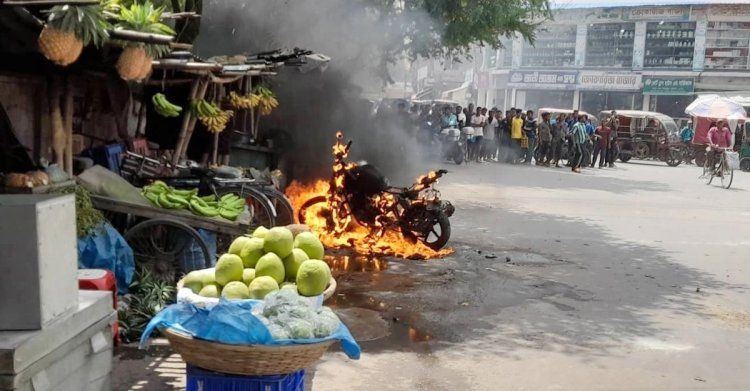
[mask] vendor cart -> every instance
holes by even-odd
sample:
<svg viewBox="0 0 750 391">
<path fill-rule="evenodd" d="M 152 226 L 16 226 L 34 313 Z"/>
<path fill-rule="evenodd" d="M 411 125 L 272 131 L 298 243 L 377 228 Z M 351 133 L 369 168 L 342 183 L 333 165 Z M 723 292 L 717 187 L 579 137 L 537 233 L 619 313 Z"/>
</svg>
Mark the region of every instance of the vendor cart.
<svg viewBox="0 0 750 391">
<path fill-rule="evenodd" d="M 185 210 L 163 209 L 148 205 L 133 203 L 92 194 L 91 199 L 96 208 L 103 211 L 112 220 L 116 220 L 124 237 L 134 252 L 136 264 L 155 273 L 167 281 L 176 282 L 179 273 L 212 267 L 216 252 L 216 245 L 210 245 L 205 238 L 206 234 L 211 235 L 234 237 L 248 233 L 256 227 L 241 218 L 236 221 L 231 221 L 218 217 L 209 217 L 197 216 Z"/>
</svg>

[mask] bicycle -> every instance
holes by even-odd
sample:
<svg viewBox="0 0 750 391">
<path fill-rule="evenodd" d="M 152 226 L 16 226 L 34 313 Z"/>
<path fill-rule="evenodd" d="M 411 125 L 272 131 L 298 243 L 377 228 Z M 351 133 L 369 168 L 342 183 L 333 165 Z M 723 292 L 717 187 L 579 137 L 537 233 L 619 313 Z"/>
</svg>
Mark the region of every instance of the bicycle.
<svg viewBox="0 0 750 391">
<path fill-rule="evenodd" d="M 721 186 L 725 189 L 729 189 L 733 181 L 734 169 L 727 161 L 727 154 L 732 153 L 732 148 L 714 147 L 710 147 L 706 149 L 707 154 L 712 153 L 719 156 L 719 161 L 715 168 L 712 163 L 714 159 L 706 158 L 702 175 L 699 177 L 704 180 L 706 185 L 710 185 L 714 178 L 718 176 L 721 180 Z M 719 154 L 716 152 L 722 152 Z"/>
</svg>

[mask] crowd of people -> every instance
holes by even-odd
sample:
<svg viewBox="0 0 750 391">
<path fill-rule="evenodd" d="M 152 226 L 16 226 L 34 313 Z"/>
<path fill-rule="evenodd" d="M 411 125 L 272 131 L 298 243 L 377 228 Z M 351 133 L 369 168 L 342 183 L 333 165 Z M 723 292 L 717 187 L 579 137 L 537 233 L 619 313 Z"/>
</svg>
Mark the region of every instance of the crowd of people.
<svg viewBox="0 0 750 391">
<path fill-rule="evenodd" d="M 614 162 L 618 154 L 616 135 L 617 121 L 615 113 L 610 116 L 611 120 L 603 121 L 596 129 L 587 116 L 574 111 L 570 114 L 553 116 L 549 113 L 542 113 L 541 118 L 536 117 L 534 111 L 512 108 L 504 113 L 496 108 L 473 107 L 470 103 L 468 108 L 444 106 L 439 123 L 441 129 L 450 128 L 460 128 L 467 140 L 467 161 L 486 164 L 490 162 L 504 162 L 514 164 L 533 164 L 550 167 L 562 167 L 563 159 L 567 160 L 567 165 L 573 172 L 581 172 L 581 167 L 614 167 Z"/>
</svg>

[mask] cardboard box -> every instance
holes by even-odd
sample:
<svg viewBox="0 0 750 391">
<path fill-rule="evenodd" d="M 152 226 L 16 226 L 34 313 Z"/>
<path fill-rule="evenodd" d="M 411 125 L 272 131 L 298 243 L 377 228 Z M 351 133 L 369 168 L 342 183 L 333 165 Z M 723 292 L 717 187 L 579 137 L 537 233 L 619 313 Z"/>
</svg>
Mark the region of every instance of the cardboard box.
<svg viewBox="0 0 750 391">
<path fill-rule="evenodd" d="M 59 317 L 67 314 L 76 309 L 78 303 L 77 272 L 77 239 L 74 195 L 27 194 L 23 195 L 0 195 L 0 248 L 4 249 L 0 261 L 0 330 L 39 330 Z"/>
</svg>

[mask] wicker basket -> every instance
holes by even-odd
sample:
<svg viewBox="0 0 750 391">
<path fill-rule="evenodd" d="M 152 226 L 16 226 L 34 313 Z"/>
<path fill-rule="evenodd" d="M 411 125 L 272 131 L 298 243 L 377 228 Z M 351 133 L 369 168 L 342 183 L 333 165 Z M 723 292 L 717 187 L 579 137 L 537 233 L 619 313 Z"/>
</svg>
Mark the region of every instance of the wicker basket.
<svg viewBox="0 0 750 391">
<path fill-rule="evenodd" d="M 329 281 L 328 285 L 326 289 L 323 293 L 323 300 L 325 301 L 331 298 L 335 292 L 337 286 L 337 282 L 332 276 Z M 177 281 L 176 287 L 178 291 L 183 288 L 184 284 L 184 278 Z M 218 302 L 218 299 L 206 298 L 206 302 Z M 215 270 L 214 268 L 206 269 L 207 270 Z"/>
<path fill-rule="evenodd" d="M 225 344 L 196 339 L 171 329 L 161 330 L 176 352 L 180 354 L 186 363 L 205 369 L 223 373 L 252 376 L 271 375 L 279 375 L 293 373 L 314 364 L 326 351 L 334 341 L 329 341 L 312 344 L 282 345 L 273 346 L 259 345 L 235 345 Z"/>
</svg>

